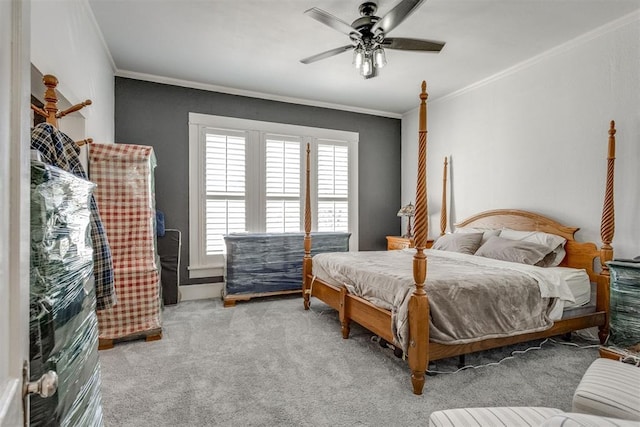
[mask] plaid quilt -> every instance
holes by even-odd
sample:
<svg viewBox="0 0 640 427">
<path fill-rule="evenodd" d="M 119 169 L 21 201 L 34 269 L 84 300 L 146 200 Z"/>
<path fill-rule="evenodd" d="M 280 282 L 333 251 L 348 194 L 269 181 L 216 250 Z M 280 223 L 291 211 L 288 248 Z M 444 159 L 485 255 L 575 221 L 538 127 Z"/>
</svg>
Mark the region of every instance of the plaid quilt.
<svg viewBox="0 0 640 427">
<path fill-rule="evenodd" d="M 116 293 L 114 283 L 113 265 L 110 247 L 95 197 L 91 195 L 89 200 L 91 215 L 90 219 L 94 266 L 93 270 L 97 303 L 97 310 L 103 310 L 113 306 L 116 302 Z M 48 123 L 41 123 L 33 128 L 31 134 L 31 148 L 37 150 L 41 153 L 43 161 L 73 174 L 84 179 L 88 179 L 79 158 L 80 149 L 71 138 Z"/>
</svg>

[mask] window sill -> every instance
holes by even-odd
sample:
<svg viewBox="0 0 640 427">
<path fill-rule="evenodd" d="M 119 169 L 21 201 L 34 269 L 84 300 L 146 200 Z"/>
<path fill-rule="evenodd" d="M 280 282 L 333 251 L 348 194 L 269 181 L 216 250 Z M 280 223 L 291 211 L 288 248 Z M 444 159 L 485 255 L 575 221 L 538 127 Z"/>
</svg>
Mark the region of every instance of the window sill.
<svg viewBox="0 0 640 427">
<path fill-rule="evenodd" d="M 204 278 L 224 276 L 224 266 L 188 266 L 189 276 L 190 279 Z"/>
</svg>

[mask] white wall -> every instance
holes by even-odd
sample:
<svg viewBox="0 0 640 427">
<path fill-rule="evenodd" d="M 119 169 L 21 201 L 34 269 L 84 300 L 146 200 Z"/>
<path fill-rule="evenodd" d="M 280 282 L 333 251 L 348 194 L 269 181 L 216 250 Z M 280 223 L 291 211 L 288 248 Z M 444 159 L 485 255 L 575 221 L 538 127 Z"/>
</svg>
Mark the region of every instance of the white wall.
<svg viewBox="0 0 640 427">
<path fill-rule="evenodd" d="M 106 47 L 89 6 L 87 0 L 33 0 L 31 7 L 31 63 L 43 74 L 54 74 L 60 82 L 57 90 L 73 105 L 90 98 L 93 104 L 81 110 L 80 114 L 86 119 L 84 125 L 85 137 L 92 137 L 96 143 L 114 143 L 114 67 L 112 59 Z M 59 120 L 61 129 L 65 127 L 64 118 Z M 44 89 L 34 87 L 34 91 L 39 91 Z M 73 131 L 72 137 L 80 139 Z M 78 129 L 75 124 L 72 129 Z"/>
<path fill-rule="evenodd" d="M 640 87 L 640 13 L 636 12 L 482 82 L 428 104 L 428 185 L 431 235 L 437 235 L 441 197 L 442 163 L 445 156 L 451 156 L 451 189 L 450 224 L 481 211 L 500 208 L 517 208 L 539 212 L 567 225 L 582 227 L 576 235 L 579 240 L 600 242 L 599 230 L 606 174 L 606 160 L 609 120 L 614 119 L 618 128 L 615 182 L 616 232 L 613 244 L 616 258 L 640 255 Z M 415 198 L 418 113 L 417 108 L 403 116 L 402 165 L 402 182 L 403 202 Z"/>
</svg>

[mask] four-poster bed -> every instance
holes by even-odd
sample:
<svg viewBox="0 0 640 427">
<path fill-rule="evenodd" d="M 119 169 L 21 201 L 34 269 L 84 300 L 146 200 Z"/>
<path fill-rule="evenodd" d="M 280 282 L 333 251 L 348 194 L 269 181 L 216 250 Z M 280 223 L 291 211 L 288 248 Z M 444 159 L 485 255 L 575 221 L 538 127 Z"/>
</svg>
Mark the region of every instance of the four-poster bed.
<svg viewBox="0 0 640 427">
<path fill-rule="evenodd" d="M 303 273 L 303 294 L 304 308 L 309 309 L 311 295 L 338 311 L 344 339 L 348 338 L 351 320 L 356 322 L 387 341 L 402 346 L 408 359 L 414 394 L 422 394 L 427 364 L 431 361 L 511 344 L 568 333 L 576 330 L 598 326 L 600 340 L 604 341 L 608 333 L 609 287 L 609 271 L 605 263 L 613 258 L 613 250 L 610 245 L 613 238 L 614 223 L 613 214 L 613 167 L 615 147 L 613 120 L 610 127 L 607 186 L 601 226 L 602 248 L 598 249 L 594 243 L 575 242 L 574 235 L 578 228 L 565 226 L 541 215 L 519 210 L 497 210 L 482 212 L 455 225 L 486 230 L 501 230 L 505 228 L 513 230 L 543 232 L 566 239 L 565 249 L 566 253 L 559 266 L 585 270 L 585 279 L 597 288 L 594 307 L 590 310 L 567 312 L 556 320 L 550 321 L 545 310 L 540 313 L 543 323 L 512 333 L 481 336 L 477 339 L 457 340 L 447 343 L 435 338 L 441 336 L 439 328 L 435 328 L 434 317 L 442 318 L 442 310 L 432 311 L 435 297 L 433 279 L 439 275 L 438 259 L 443 251 L 425 249 L 427 239 L 426 150 L 427 144 L 426 85 L 423 81 L 422 86 L 419 120 L 418 172 L 414 232 L 415 250 L 412 263 L 412 286 L 400 285 L 400 289 L 406 291 L 402 304 L 396 304 L 397 298 L 380 302 L 378 289 L 361 291 L 360 284 L 348 286 L 341 278 L 334 280 L 316 277 L 316 270 L 321 271 L 328 264 L 317 265 L 320 258 L 313 262 L 311 256 L 311 221 L 309 184 L 310 154 L 307 149 L 307 179 Z M 378 282 L 389 279 L 378 272 L 360 271 L 365 281 Z M 360 263 L 367 264 L 364 258 L 344 258 L 344 270 Z M 552 297 L 544 301 L 541 286 L 537 298 L 543 302 L 538 305 L 548 304 L 547 310 L 559 294 L 548 294 Z M 398 320 L 401 310 L 406 329 L 406 337 L 399 338 L 402 332 Z M 441 235 L 446 227 L 446 215 L 442 212 Z M 601 269 L 598 273 L 593 267 L 596 259 Z M 456 298 L 456 292 L 450 292 L 448 302 Z M 368 264 L 381 266 L 378 258 Z M 483 298 L 493 304 L 494 295 Z M 431 273 L 427 282 L 428 256 Z M 397 251 L 390 251 L 388 256 L 398 257 Z M 443 211 L 447 204 L 443 191 Z M 485 273 L 472 276 L 474 281 Z M 377 256 L 387 256 L 382 253 L 371 252 Z M 471 255 L 462 255 L 473 258 L 484 258 Z M 539 266 L 532 269 L 548 270 Z M 534 275 L 533 271 L 523 275 Z M 462 263 L 467 259 L 455 261 Z"/>
</svg>

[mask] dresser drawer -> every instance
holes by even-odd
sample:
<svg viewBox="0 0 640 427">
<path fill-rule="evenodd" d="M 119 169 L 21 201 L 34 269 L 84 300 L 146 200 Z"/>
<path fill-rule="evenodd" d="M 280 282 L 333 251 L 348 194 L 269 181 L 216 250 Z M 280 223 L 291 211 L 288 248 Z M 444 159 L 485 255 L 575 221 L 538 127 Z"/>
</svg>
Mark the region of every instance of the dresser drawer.
<svg viewBox="0 0 640 427">
<path fill-rule="evenodd" d="M 412 238 L 406 238 L 399 236 L 386 236 L 387 242 L 387 250 L 398 250 L 415 247 L 414 242 Z M 431 248 L 434 241 L 432 240 L 427 240 L 425 246 L 426 250 L 427 249 Z"/>
<path fill-rule="evenodd" d="M 387 236 L 387 250 L 399 250 L 407 248 L 413 248 L 413 239 L 400 237 L 401 236 Z"/>
</svg>

